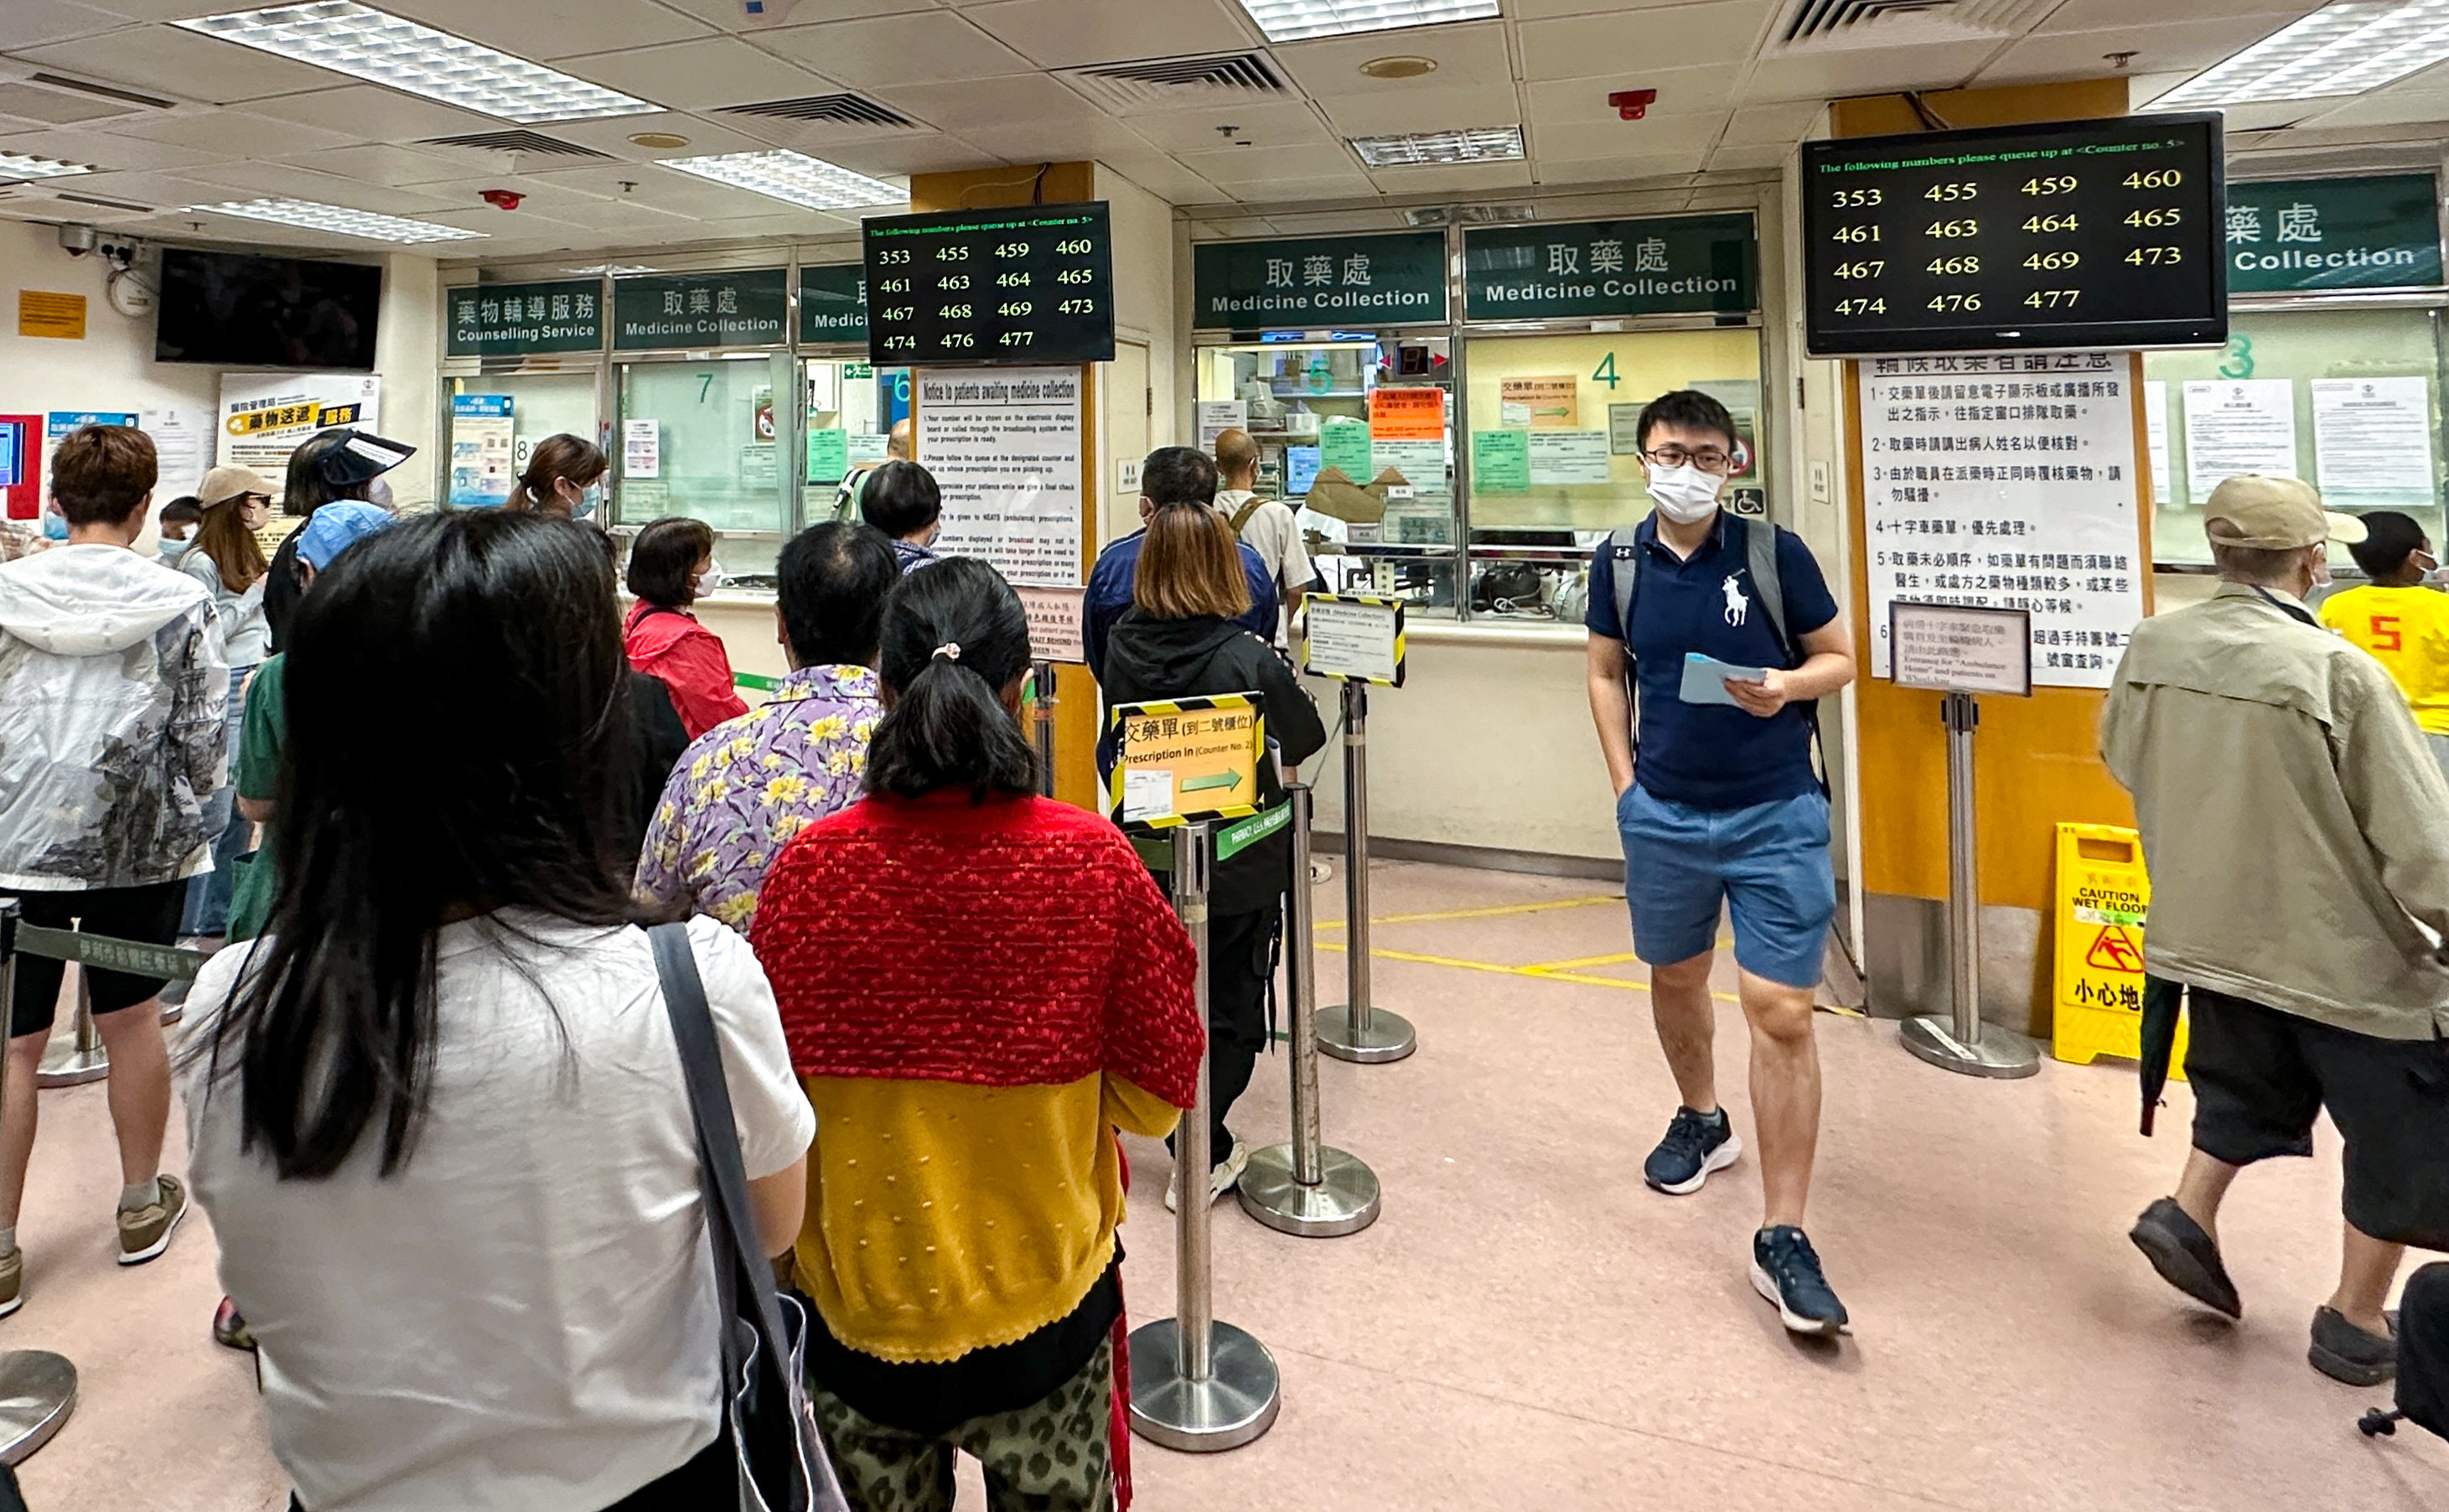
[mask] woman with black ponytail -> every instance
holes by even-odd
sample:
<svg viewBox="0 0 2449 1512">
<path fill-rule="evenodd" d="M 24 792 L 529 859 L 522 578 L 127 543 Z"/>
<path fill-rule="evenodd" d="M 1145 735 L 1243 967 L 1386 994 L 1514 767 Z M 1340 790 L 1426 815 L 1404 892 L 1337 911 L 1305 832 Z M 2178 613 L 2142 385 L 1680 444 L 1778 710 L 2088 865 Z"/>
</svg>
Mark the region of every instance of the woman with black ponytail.
<svg viewBox="0 0 2449 1512">
<path fill-rule="evenodd" d="M 956 1449 L 982 1461 L 992 1504 L 1108 1512 L 1115 1483 L 1111 1413 L 1123 1188 L 1115 1129 L 1163 1135 L 1193 1099 L 1200 1041 L 1189 941 L 1123 835 L 1101 817 L 1036 795 L 1034 756 L 1016 721 L 1031 649 L 1025 613 L 1012 589 L 986 563 L 955 557 L 902 578 L 885 608 L 879 672 L 886 713 L 870 739 L 865 801 L 801 830 L 766 876 L 750 936 L 779 995 L 793 1062 L 819 1117 L 795 1275 L 819 1315 L 806 1343 L 816 1415 L 853 1505 L 880 1509 L 951 1507 Z"/>
</svg>

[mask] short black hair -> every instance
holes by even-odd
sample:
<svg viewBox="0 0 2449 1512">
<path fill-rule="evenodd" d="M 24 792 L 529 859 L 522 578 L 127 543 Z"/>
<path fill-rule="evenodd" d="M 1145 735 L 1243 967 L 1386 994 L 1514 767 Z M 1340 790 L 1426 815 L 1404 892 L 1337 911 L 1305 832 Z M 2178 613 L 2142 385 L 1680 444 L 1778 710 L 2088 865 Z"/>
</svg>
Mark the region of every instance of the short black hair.
<svg viewBox="0 0 2449 1512">
<path fill-rule="evenodd" d="M 626 578 L 627 589 L 640 600 L 666 608 L 687 604 L 694 596 L 694 576 L 697 563 L 710 552 L 715 543 L 715 533 L 705 522 L 684 515 L 650 521 L 631 541 Z"/>
<path fill-rule="evenodd" d="M 1714 430 L 1725 437 L 1729 448 L 1738 442 L 1734 422 L 1726 406 L 1714 397 L 1696 390 L 1687 389 L 1667 392 L 1646 404 L 1637 419 L 1638 445 L 1647 452 L 1651 430 L 1662 424 L 1687 430 Z"/>
<path fill-rule="evenodd" d="M 1217 465 L 1208 455 L 1193 447 L 1172 446 L 1153 450 L 1144 460 L 1141 478 L 1141 493 L 1154 505 L 1193 503 L 1211 506 L 1218 487 Z"/>
<path fill-rule="evenodd" d="M 2377 580 L 2397 577 L 2406 566 L 2408 556 L 2424 545 L 2425 535 L 2419 522 L 2404 513 L 2384 510 L 2366 513 L 2360 516 L 2367 531 L 2365 539 L 2349 547 L 2351 556 L 2367 576 Z"/>
<path fill-rule="evenodd" d="M 866 478 L 860 494 L 860 510 L 865 523 L 894 538 L 912 537 L 935 523 L 941 513 L 939 487 L 930 472 L 916 461 L 891 460 L 875 469 Z"/>
<path fill-rule="evenodd" d="M 797 666 L 872 666 L 877 655 L 885 601 L 902 573 L 887 535 L 873 527 L 828 521 L 800 532 L 782 547 L 777 565 L 779 609 Z"/>
<path fill-rule="evenodd" d="M 203 514 L 198 497 L 191 494 L 175 498 L 163 506 L 159 514 L 159 522 L 164 525 L 200 523 Z"/>
</svg>

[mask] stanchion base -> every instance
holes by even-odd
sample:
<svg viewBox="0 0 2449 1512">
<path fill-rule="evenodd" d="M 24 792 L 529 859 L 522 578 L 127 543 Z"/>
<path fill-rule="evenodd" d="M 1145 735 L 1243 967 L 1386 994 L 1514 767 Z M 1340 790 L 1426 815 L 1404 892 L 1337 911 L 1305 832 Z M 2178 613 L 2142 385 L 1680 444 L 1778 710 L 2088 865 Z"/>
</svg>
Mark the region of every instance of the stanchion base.
<svg viewBox="0 0 2449 1512">
<path fill-rule="evenodd" d="M 1281 1405 L 1280 1372 L 1267 1349 L 1244 1330 L 1220 1321 L 1211 1325 L 1211 1373 L 1205 1381 L 1192 1382 L 1184 1377 L 1179 1359 L 1179 1329 L 1170 1317 L 1134 1329 L 1128 1339 L 1131 1395 L 1128 1406 L 1131 1430 L 1160 1446 L 1189 1452 L 1219 1452 L 1243 1446 L 1264 1434 L 1274 1424 Z"/>
<path fill-rule="evenodd" d="M 78 1051 L 70 1041 L 53 1046 L 46 1055 L 36 1076 L 37 1087 L 46 1089 L 82 1085 L 105 1078 L 107 1075 L 109 1063 L 106 1051 L 99 1047 L 89 1051 Z"/>
<path fill-rule="evenodd" d="M 1935 1017 L 1920 1017 L 1902 1021 L 1899 1037 L 1904 1048 L 1920 1060 L 1963 1075 L 2001 1080 L 2034 1076 L 2038 1069 L 2037 1050 L 2027 1037 L 1987 1023 L 1980 1025 L 1977 1041 L 1969 1044 L 1956 1037 L 1952 1020 Z"/>
<path fill-rule="evenodd" d="M 1325 1147 L 1320 1151 L 1321 1181 L 1311 1186 L 1295 1180 L 1292 1146 L 1279 1145 L 1253 1152 L 1237 1189 L 1242 1208 L 1256 1222 L 1282 1232 L 1307 1237 L 1332 1237 L 1353 1233 L 1369 1226 L 1380 1215 L 1381 1204 L 1380 1184 L 1370 1167 L 1347 1153 Z"/>
<path fill-rule="evenodd" d="M 40 1350 L 11 1350 L 0 1354 L 0 1462 L 12 1466 L 24 1462 L 55 1436 L 74 1409 L 79 1380 L 74 1366 L 61 1354 Z"/>
<path fill-rule="evenodd" d="M 175 1026 L 183 1019 L 183 1001 L 177 1003 L 165 1002 L 161 1015 L 161 1024 L 165 1027 Z"/>
<path fill-rule="evenodd" d="M 1317 1038 L 1320 1051 L 1333 1058 L 1351 1063 L 1374 1065 L 1406 1058 L 1417 1051 L 1417 1033 L 1409 1020 L 1383 1008 L 1374 1008 L 1360 1022 L 1357 1036 L 1353 1032 L 1348 1008 L 1339 1005 L 1321 1009 L 1317 1015 Z"/>
</svg>

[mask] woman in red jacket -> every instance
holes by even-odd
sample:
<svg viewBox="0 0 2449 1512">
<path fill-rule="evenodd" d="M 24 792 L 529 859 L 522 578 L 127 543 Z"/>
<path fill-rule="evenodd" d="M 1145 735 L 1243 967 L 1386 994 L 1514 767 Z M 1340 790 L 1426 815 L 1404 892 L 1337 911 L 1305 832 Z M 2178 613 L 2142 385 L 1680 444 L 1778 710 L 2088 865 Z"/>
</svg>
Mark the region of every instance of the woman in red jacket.
<svg viewBox="0 0 2449 1512">
<path fill-rule="evenodd" d="M 632 668 L 665 682 L 691 741 L 721 722 L 746 713 L 746 706 L 736 692 L 727 655 L 720 639 L 703 627 L 685 608 L 720 584 L 720 572 L 713 563 L 714 532 L 704 522 L 686 516 L 653 520 L 638 533 L 631 545 L 626 582 L 637 600 L 625 624 L 626 653 Z"/>
</svg>

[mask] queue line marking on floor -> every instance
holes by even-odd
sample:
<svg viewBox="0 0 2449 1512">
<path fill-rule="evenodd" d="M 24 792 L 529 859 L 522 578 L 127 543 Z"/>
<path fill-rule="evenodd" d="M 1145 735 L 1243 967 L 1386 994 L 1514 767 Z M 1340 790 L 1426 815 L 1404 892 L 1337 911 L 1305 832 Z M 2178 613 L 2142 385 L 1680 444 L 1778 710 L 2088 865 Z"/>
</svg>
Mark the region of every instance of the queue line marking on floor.
<svg viewBox="0 0 2449 1512">
<path fill-rule="evenodd" d="M 1581 908 L 1606 903 L 1624 903 L 1624 894 L 1615 893 L 1589 897 L 1473 908 L 1385 916 L 1371 916 L 1372 926 L 1515 916 Z M 1346 920 L 1320 920 L 1317 927 L 1321 929 L 1340 929 L 1345 927 Z"/>
<path fill-rule="evenodd" d="M 1373 948 L 1370 953 L 1373 959 L 1422 964 L 1630 991 L 1647 994 L 1649 989 L 1646 981 L 1592 976 L 1561 969 L 1554 965 L 1512 965 L 1383 948 Z M 1316 949 L 1342 954 L 1348 949 L 1343 941 L 1321 940 L 1316 942 Z M 1733 993 L 1712 992 L 1714 1000 L 1732 1003 L 1741 1001 Z"/>
</svg>

